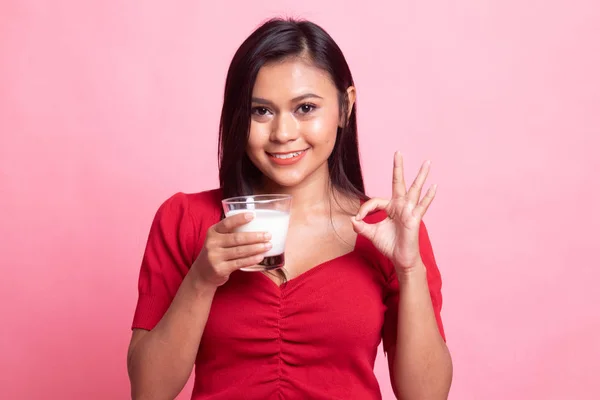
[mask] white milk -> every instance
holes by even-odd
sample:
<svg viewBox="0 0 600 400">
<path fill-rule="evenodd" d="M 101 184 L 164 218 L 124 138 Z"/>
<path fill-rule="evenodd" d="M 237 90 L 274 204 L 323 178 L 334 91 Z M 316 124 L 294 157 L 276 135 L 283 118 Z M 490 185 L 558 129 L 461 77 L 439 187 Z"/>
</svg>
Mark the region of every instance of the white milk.
<svg viewBox="0 0 600 400">
<path fill-rule="evenodd" d="M 271 240 L 272 248 L 264 256 L 274 256 L 284 254 L 287 233 L 289 224 L 290 214 L 282 211 L 265 209 L 243 210 L 231 210 L 225 215 L 228 217 L 241 213 L 250 212 L 255 215 L 254 219 L 248 223 L 236 229 L 236 232 L 269 232 L 272 236 Z"/>
</svg>

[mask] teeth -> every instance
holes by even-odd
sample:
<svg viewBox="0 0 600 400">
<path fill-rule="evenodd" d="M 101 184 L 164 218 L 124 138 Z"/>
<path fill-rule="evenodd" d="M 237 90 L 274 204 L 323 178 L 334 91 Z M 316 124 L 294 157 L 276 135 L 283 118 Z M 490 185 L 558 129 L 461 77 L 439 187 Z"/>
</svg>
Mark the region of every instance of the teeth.
<svg viewBox="0 0 600 400">
<path fill-rule="evenodd" d="M 282 159 L 288 159 L 299 155 L 303 152 L 294 152 L 296 153 L 280 154 L 272 154 L 275 158 Z"/>
</svg>

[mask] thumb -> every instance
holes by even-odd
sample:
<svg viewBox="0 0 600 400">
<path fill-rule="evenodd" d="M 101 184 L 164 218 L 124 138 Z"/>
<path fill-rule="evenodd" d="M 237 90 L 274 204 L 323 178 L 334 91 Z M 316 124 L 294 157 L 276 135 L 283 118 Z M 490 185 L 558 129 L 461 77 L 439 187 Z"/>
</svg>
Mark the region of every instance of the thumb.
<svg viewBox="0 0 600 400">
<path fill-rule="evenodd" d="M 361 235 L 370 240 L 371 240 L 375 237 L 376 226 L 365 222 L 364 220 L 358 220 L 353 216 L 351 219 L 354 231 L 358 234 Z"/>
</svg>

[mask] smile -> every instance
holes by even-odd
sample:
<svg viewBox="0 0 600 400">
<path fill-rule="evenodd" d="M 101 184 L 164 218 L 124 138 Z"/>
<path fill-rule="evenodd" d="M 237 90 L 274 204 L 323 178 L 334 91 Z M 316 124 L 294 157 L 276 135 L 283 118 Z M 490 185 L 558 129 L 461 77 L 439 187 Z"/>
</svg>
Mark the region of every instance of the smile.
<svg viewBox="0 0 600 400">
<path fill-rule="evenodd" d="M 275 163 L 279 165 L 289 165 L 294 163 L 300 160 L 306 153 L 308 149 L 299 151 L 286 153 L 267 153 L 270 159 Z"/>
<path fill-rule="evenodd" d="M 299 156 L 304 151 L 300 151 L 298 152 L 282 154 L 269 154 L 272 156 L 276 158 L 283 159 L 288 159 L 290 158 Z"/>
</svg>

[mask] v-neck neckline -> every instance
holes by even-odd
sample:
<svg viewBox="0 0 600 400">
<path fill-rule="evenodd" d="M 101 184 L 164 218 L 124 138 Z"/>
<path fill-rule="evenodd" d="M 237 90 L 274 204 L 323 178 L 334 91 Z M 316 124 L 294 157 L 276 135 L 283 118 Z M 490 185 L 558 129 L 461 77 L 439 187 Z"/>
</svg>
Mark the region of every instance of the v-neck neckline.
<svg viewBox="0 0 600 400">
<path fill-rule="evenodd" d="M 343 254 L 322 262 L 301 273 L 297 276 L 282 283 L 278 284 L 262 272 L 259 272 L 260 278 L 268 281 L 270 284 L 281 292 L 294 286 L 308 277 L 330 265 L 353 255 L 357 252 L 360 242 L 363 240 L 360 234 L 357 234 L 353 249 Z"/>
<path fill-rule="evenodd" d="M 274 288 L 278 289 L 280 293 L 289 288 L 297 284 L 307 277 L 321 270 L 335 262 L 346 258 L 355 254 L 357 251 L 362 240 L 365 240 L 357 233 L 353 249 L 348 252 L 320 263 L 314 266 L 295 277 L 279 284 L 278 284 L 270 278 L 263 272 L 259 272 L 260 279 L 267 280 Z M 367 200 L 359 199 L 360 208 Z M 363 220 L 369 217 L 373 213 L 369 213 Z"/>
</svg>

